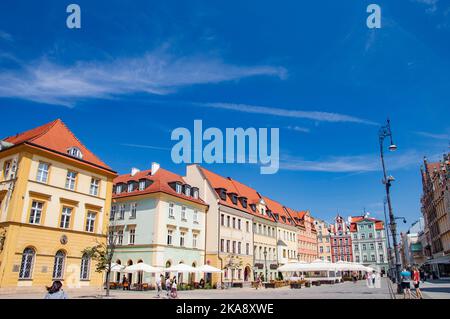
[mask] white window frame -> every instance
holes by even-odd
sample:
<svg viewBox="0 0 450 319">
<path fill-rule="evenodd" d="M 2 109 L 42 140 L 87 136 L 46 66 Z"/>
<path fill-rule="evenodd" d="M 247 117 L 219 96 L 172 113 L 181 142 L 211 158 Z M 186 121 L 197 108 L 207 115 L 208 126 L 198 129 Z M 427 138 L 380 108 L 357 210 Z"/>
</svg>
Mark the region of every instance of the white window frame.
<svg viewBox="0 0 450 319">
<path fill-rule="evenodd" d="M 181 209 L 181 219 L 184 221 L 188 220 L 187 219 L 187 210 L 186 206 L 182 206 Z"/>
<path fill-rule="evenodd" d="M 54 257 L 54 261 L 52 277 L 53 280 L 63 279 L 64 277 L 65 263 L 66 259 L 66 255 L 63 251 L 59 250 L 55 255 Z"/>
<path fill-rule="evenodd" d="M 141 180 L 140 182 L 139 180 L 139 191 L 141 191 L 145 189 L 146 182 L 145 180 Z"/>
<path fill-rule="evenodd" d="M 47 163 L 43 162 L 39 162 L 38 167 L 36 179 L 36 181 L 43 183 L 47 183 L 48 181 L 49 171 L 50 165 Z"/>
<path fill-rule="evenodd" d="M 77 174 L 77 172 L 71 171 L 67 171 L 66 178 L 65 188 L 73 191 L 75 190 Z"/>
<path fill-rule="evenodd" d="M 60 228 L 62 228 L 66 229 L 70 228 L 70 222 L 73 209 L 74 208 L 64 206 L 62 210 L 61 215 Z"/>
<path fill-rule="evenodd" d="M 174 205 L 175 207 L 174 203 L 170 202 L 169 205 L 169 212 L 168 214 L 169 218 L 173 218 L 171 219 L 175 218 L 174 215 Z"/>
<path fill-rule="evenodd" d="M 130 217 L 128 218 L 132 219 L 135 219 L 137 214 L 137 203 L 135 202 L 130 204 Z"/>
<path fill-rule="evenodd" d="M 172 246 L 173 244 L 173 231 L 172 229 L 168 229 L 167 232 L 167 245 Z"/>
<path fill-rule="evenodd" d="M 100 179 L 92 177 L 91 179 L 90 190 L 90 195 L 94 196 L 98 196 L 99 193 Z"/>
<path fill-rule="evenodd" d="M 135 229 L 134 227 L 129 229 L 129 234 L 128 243 L 129 245 L 133 245 L 135 244 L 136 234 L 136 227 Z"/>
<path fill-rule="evenodd" d="M 192 239 L 192 246 L 193 248 L 197 248 L 197 246 L 198 234 L 194 233 Z"/>
<path fill-rule="evenodd" d="M 184 247 L 185 245 L 185 240 L 186 232 L 182 231 L 180 233 L 180 239 L 179 243 L 180 247 Z"/>
<path fill-rule="evenodd" d="M 97 214 L 97 213 L 93 211 L 89 211 L 87 212 L 86 223 L 86 231 L 89 232 L 94 232 L 95 230 L 95 222 Z"/>
<path fill-rule="evenodd" d="M 42 216 L 44 205 L 44 203 L 42 202 L 33 200 L 32 203 L 30 214 L 29 223 L 32 224 L 40 224 Z"/>
</svg>

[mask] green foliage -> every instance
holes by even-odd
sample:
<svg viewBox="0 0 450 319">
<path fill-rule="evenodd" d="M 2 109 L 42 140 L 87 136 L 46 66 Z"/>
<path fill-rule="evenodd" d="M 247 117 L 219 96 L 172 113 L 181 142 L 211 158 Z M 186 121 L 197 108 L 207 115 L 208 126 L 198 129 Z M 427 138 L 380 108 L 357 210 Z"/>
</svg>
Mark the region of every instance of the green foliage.
<svg viewBox="0 0 450 319">
<path fill-rule="evenodd" d="M 99 272 L 108 271 L 110 266 L 113 255 L 112 251 L 106 244 L 102 243 L 99 244 L 92 247 L 85 248 L 82 252 L 82 254 L 86 254 L 90 256 L 96 263 L 96 272 Z"/>
</svg>

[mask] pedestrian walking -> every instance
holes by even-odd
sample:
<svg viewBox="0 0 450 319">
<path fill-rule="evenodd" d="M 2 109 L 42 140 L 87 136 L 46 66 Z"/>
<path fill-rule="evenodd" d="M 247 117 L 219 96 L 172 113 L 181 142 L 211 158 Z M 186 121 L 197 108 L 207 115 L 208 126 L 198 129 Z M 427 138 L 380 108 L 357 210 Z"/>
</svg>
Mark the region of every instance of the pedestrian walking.
<svg viewBox="0 0 450 319">
<path fill-rule="evenodd" d="M 411 292 L 410 288 L 411 278 L 411 272 L 406 269 L 402 269 L 404 270 L 400 273 L 401 277 L 401 287 L 403 290 L 404 298 L 405 300 L 408 296 L 408 299 L 411 299 Z"/>
<path fill-rule="evenodd" d="M 162 290 L 162 281 L 164 278 L 165 277 L 161 274 L 160 276 L 156 278 L 156 285 L 157 293 L 156 297 L 159 298 L 161 294 Z"/>
<path fill-rule="evenodd" d="M 415 267 L 414 266 L 412 274 L 412 278 L 414 286 L 417 299 L 423 299 L 423 296 L 420 289 L 420 274 L 419 270 Z"/>
<path fill-rule="evenodd" d="M 123 274 L 122 282 L 123 290 L 130 290 L 130 284 L 126 276 L 124 275 Z"/>
<path fill-rule="evenodd" d="M 171 291 L 171 297 L 175 299 L 175 298 L 179 297 L 177 295 L 177 281 L 176 277 L 174 277 L 172 282 Z"/>
<path fill-rule="evenodd" d="M 352 274 L 352 279 L 354 284 L 358 283 L 357 282 L 357 274 L 355 270 Z"/>
<path fill-rule="evenodd" d="M 372 280 L 372 284 L 375 288 L 376 274 L 375 269 L 370 276 L 371 282 Z"/>
<path fill-rule="evenodd" d="M 44 298 L 45 299 L 68 299 L 68 298 L 67 294 L 63 291 L 61 281 L 54 281 L 50 287 L 47 287 L 47 293 Z"/>
<path fill-rule="evenodd" d="M 166 290 L 166 294 L 168 298 L 170 297 L 171 289 L 171 281 L 169 277 L 169 276 L 166 277 L 165 286 Z"/>
</svg>

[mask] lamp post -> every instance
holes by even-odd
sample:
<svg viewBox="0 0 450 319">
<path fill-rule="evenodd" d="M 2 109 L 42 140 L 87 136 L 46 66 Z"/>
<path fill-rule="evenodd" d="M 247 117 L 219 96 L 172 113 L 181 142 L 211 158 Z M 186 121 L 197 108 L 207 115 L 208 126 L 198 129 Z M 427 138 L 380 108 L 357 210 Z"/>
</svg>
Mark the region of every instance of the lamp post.
<svg viewBox="0 0 450 319">
<path fill-rule="evenodd" d="M 265 282 L 267 282 L 268 275 L 267 262 L 267 247 L 265 247 L 264 250 L 263 255 L 264 253 L 264 259 L 265 275 Z"/>
<path fill-rule="evenodd" d="M 392 176 L 387 176 L 385 164 L 384 159 L 384 141 L 386 137 L 390 137 L 390 142 L 389 151 L 395 151 L 398 147 L 394 144 L 390 124 L 389 118 L 386 125 L 381 127 L 379 131 L 380 156 L 382 165 L 383 173 L 383 181 L 382 181 L 385 186 L 388 209 L 390 222 L 390 226 L 392 237 L 395 256 L 395 277 L 397 285 L 397 291 L 401 293 L 400 280 L 400 270 L 399 255 L 397 247 L 397 236 L 396 229 L 397 227 L 394 214 L 393 213 L 390 195 L 390 190 L 391 184 L 394 179 Z"/>
<path fill-rule="evenodd" d="M 390 239 L 389 234 L 386 227 L 387 244 L 388 244 L 387 250 L 388 254 L 387 259 L 388 257 L 388 264 L 389 268 L 388 272 L 389 278 L 391 278 L 392 272 L 392 261 Z M 384 211 L 385 224 L 387 228 L 387 224 L 388 225 L 387 221 L 386 208 L 387 200 L 388 199 L 384 198 L 384 207 L 383 205 Z"/>
</svg>

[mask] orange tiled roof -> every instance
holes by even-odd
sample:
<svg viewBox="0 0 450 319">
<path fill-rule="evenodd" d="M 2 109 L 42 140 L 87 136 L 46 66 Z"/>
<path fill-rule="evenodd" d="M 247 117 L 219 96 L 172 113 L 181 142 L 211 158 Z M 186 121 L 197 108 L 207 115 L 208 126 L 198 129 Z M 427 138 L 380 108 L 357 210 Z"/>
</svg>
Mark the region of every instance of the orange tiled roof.
<svg viewBox="0 0 450 319">
<path fill-rule="evenodd" d="M 59 153 L 74 159 L 94 165 L 112 171 L 112 169 L 85 147 L 60 119 L 58 119 L 49 123 L 15 135 L 4 138 L 4 141 L 17 145 L 25 143 L 33 145 Z M 68 155 L 67 150 L 72 147 L 77 147 L 81 152 L 83 156 L 81 160 Z"/>
<path fill-rule="evenodd" d="M 252 215 L 258 216 L 265 219 L 273 221 L 273 219 L 269 216 L 260 214 L 258 211 L 252 211 L 250 204 L 257 204 L 260 199 L 258 192 L 252 188 L 231 178 L 230 177 L 226 178 L 199 166 L 199 168 L 214 189 L 222 188 L 226 190 L 227 195 L 224 201 L 219 195 L 219 203 L 223 205 L 243 211 Z M 247 198 L 247 207 L 243 206 L 241 201 L 239 199 L 235 205 L 228 194 L 235 193 L 239 197 L 243 197 Z"/>
<path fill-rule="evenodd" d="M 263 198 L 265 202 L 267 207 L 274 214 L 278 214 L 279 216 L 279 220 L 278 218 L 277 222 L 288 225 L 297 225 L 292 217 L 288 212 L 285 207 L 276 201 L 273 200 L 267 197 L 263 196 L 262 198 Z M 291 223 L 289 223 L 289 220 L 291 220 Z M 283 220 L 283 216 L 284 218 L 286 220 Z"/>
<path fill-rule="evenodd" d="M 375 228 L 376 230 L 380 230 L 384 229 L 384 222 L 380 220 L 375 219 L 375 218 L 361 216 L 357 216 L 353 217 L 352 215 L 350 222 L 350 232 L 356 232 L 357 230 L 357 225 L 356 223 L 361 221 L 364 220 L 369 220 L 375 222 Z"/>
<path fill-rule="evenodd" d="M 168 194 L 190 201 L 201 204 L 206 205 L 204 201 L 199 198 L 197 199 L 193 197 L 178 193 L 172 188 L 169 184 L 173 182 L 179 182 L 184 185 L 188 183 L 179 175 L 171 172 L 160 167 L 155 174 L 151 176 L 151 170 L 147 170 L 141 171 L 137 173 L 133 176 L 130 174 L 124 174 L 119 176 L 114 179 L 114 185 L 117 185 L 119 183 L 127 183 L 131 181 L 139 182 L 139 180 L 144 179 L 152 180 L 152 184 L 143 190 L 136 189 L 131 192 L 127 192 L 126 190 L 119 194 L 113 194 L 113 198 L 116 199 L 139 195 L 150 194 L 154 193 L 161 192 Z"/>
</svg>

